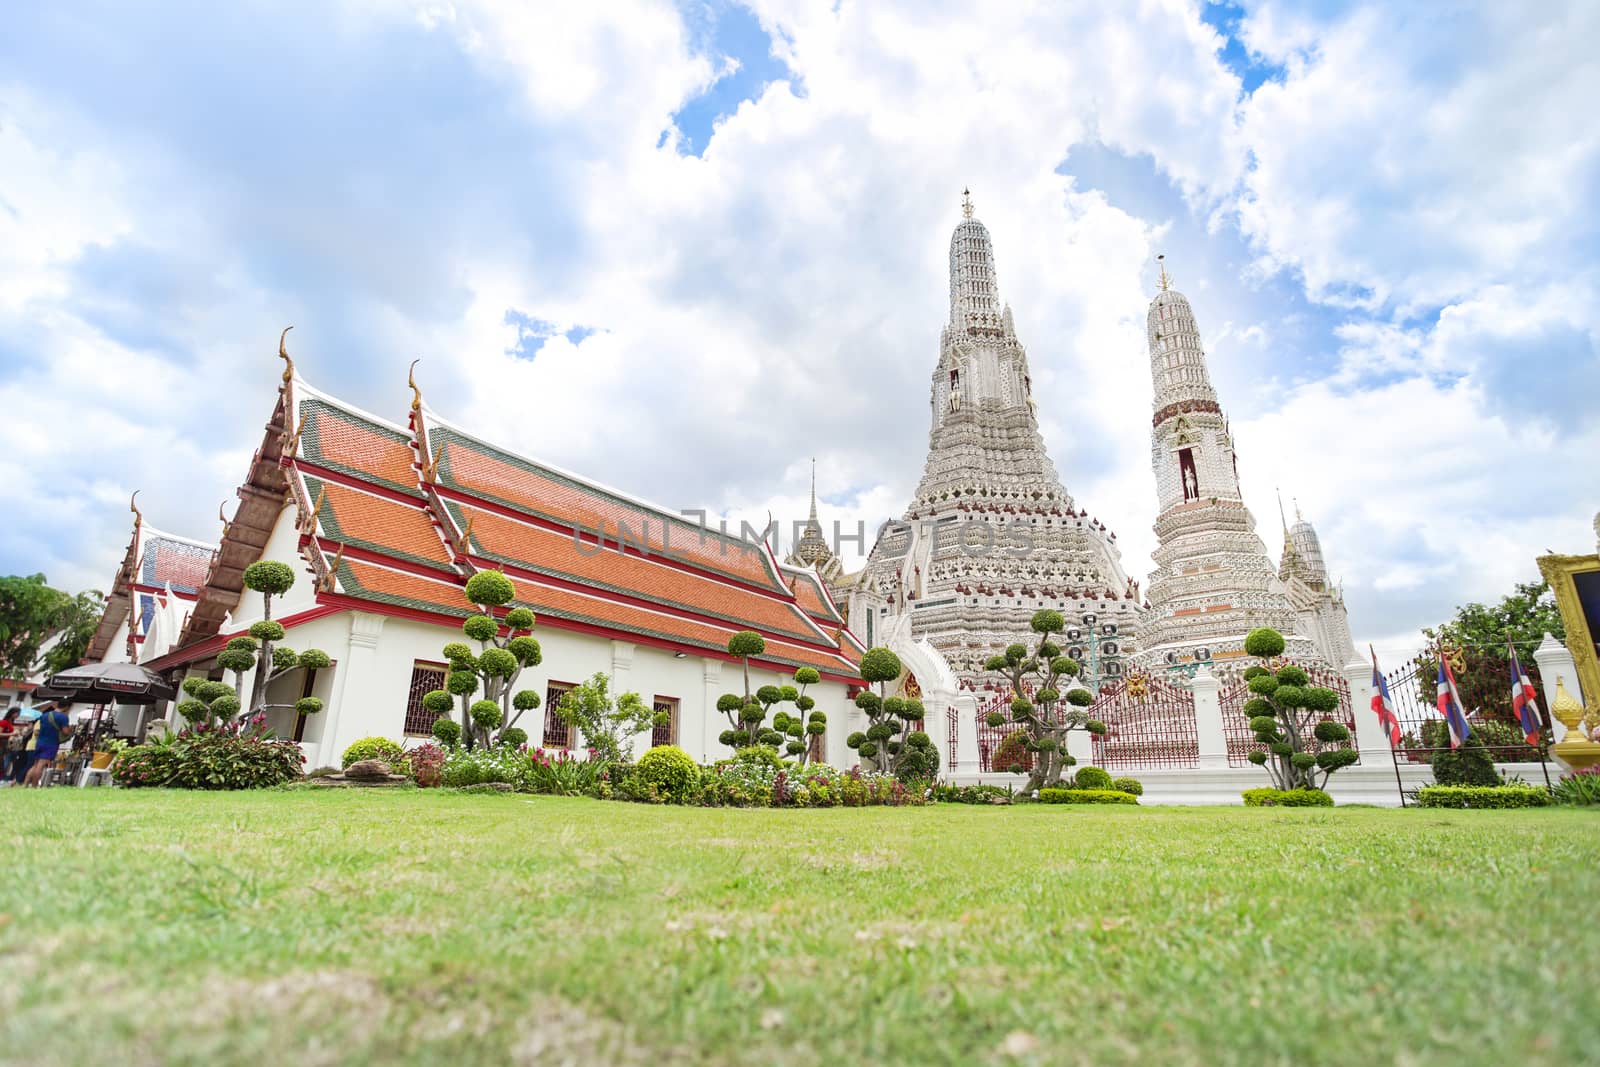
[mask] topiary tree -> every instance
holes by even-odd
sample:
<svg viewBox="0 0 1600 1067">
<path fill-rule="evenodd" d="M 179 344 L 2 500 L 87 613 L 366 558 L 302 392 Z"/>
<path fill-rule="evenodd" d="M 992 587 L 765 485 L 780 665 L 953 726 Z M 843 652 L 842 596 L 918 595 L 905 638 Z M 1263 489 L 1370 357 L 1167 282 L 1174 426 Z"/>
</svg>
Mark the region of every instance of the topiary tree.
<svg viewBox="0 0 1600 1067">
<path fill-rule="evenodd" d="M 716 706 L 728 719 L 729 729 L 721 732 L 718 741 L 735 749 L 766 743 L 775 746 L 782 741 L 782 735 L 764 726 L 768 708 L 760 703 L 758 695 L 750 692 L 748 659 L 765 651 L 765 640 L 757 631 L 742 631 L 731 635 L 727 647 L 728 652 L 742 661 L 744 688 L 743 695 L 726 693 L 719 697 Z M 765 742 L 764 734 L 772 734 Z"/>
<path fill-rule="evenodd" d="M 1090 718 L 1085 709 L 1093 703 L 1093 694 L 1080 686 L 1061 692 L 1064 682 L 1080 674 L 1080 664 L 1064 655 L 1052 637 L 1066 628 L 1062 614 L 1048 608 L 1034 613 L 1029 626 L 1039 637 L 1032 652 L 1023 642 L 1009 645 L 1002 654 L 988 658 L 984 669 L 1001 674 L 1008 681 L 1012 697 L 1008 713 L 998 710 L 989 713 L 988 725 L 998 728 L 1010 721 L 1016 723 L 1026 733 L 1025 747 L 1033 756 L 1027 791 L 1059 786 L 1063 772 L 1077 761 L 1067 751 L 1067 736 L 1075 730 L 1104 735 L 1106 725 Z"/>
<path fill-rule="evenodd" d="M 535 690 L 515 688 L 523 669 L 542 663 L 542 652 L 538 641 L 530 635 L 536 621 L 534 611 L 524 607 L 510 607 L 497 622 L 493 612 L 515 600 L 515 586 L 502 572 L 489 570 L 475 572 L 465 584 L 466 599 L 479 610 L 462 623 L 465 636 L 478 644 L 478 652 L 464 642 L 450 642 L 441 650 L 449 664 L 445 689 L 429 691 L 423 698 L 424 707 L 440 716 L 434 722 L 433 735 L 448 747 L 464 741 L 469 751 L 480 744 L 487 745 L 498 730 L 502 741 L 525 712 L 539 708 L 542 699 Z M 460 709 L 460 723 L 442 727 L 453 709 Z"/>
<path fill-rule="evenodd" d="M 689 754 L 677 746 L 663 745 L 654 747 L 640 757 L 635 774 L 637 778 L 654 786 L 663 800 L 672 803 L 686 802 L 699 780 L 699 767 Z"/>
<path fill-rule="evenodd" d="M 1252 697 L 1243 708 L 1256 739 L 1267 746 L 1267 750 L 1250 752 L 1249 761 L 1266 768 L 1277 789 L 1321 789 L 1333 772 L 1357 762 L 1358 754 L 1351 748 L 1327 748 L 1313 753 L 1313 742 L 1328 745 L 1350 740 L 1349 728 L 1325 716 L 1339 708 L 1338 694 L 1330 689 L 1310 685 L 1306 671 L 1293 664 L 1283 664 L 1274 669 L 1259 664 L 1243 671 Z M 1247 654 L 1267 661 L 1281 656 L 1286 646 L 1282 634 L 1272 628 L 1258 628 L 1247 633 L 1245 644 Z"/>
<path fill-rule="evenodd" d="M 815 710 L 815 700 L 806 694 L 806 688 L 820 681 L 820 673 L 813 667 L 800 667 L 794 674 L 795 685 L 779 687 L 782 702 L 794 703 L 797 713 L 792 715 L 784 711 L 777 712 L 773 719 L 773 729 L 785 738 L 785 750 L 802 768 L 809 759 L 809 737 L 823 735 L 826 730 L 826 717 L 823 712 Z"/>
<path fill-rule="evenodd" d="M 296 582 L 295 570 L 286 563 L 262 560 L 247 566 L 242 577 L 246 588 L 262 594 L 263 618 L 250 626 L 246 634 L 231 638 L 217 657 L 218 666 L 235 677 L 232 685 L 190 676 L 181 686 L 188 699 L 178 704 L 177 711 L 190 725 L 225 725 L 262 716 L 269 710 L 292 707 L 299 716 L 318 714 L 324 706 L 320 698 L 304 697 L 288 704 L 269 704 L 267 698 L 272 682 L 297 669 L 326 669 L 332 661 L 322 650 L 309 649 L 301 654 L 279 644 L 287 634 L 283 625 L 271 617 L 273 597 L 285 594 Z M 253 674 L 248 696 L 244 692 L 244 675 Z"/>
<path fill-rule="evenodd" d="M 911 730 L 911 725 L 925 716 L 925 708 L 919 700 L 885 696 L 887 684 L 899 678 L 903 668 L 900 659 L 888 648 L 872 647 L 863 654 L 859 669 L 862 680 L 878 687 L 877 693 L 866 687 L 856 698 L 855 703 L 865 714 L 868 725 L 866 731 L 852 733 L 847 740 L 848 746 L 858 752 L 863 769 L 896 774 L 904 780 L 928 780 L 937 774 L 939 763 L 937 751 L 926 733 Z"/>
<path fill-rule="evenodd" d="M 631 759 L 633 737 L 653 726 L 658 715 L 634 692 L 624 693 L 612 700 L 609 689 L 610 679 L 598 671 L 590 680 L 565 692 L 555 710 L 562 720 L 580 731 L 595 759 L 610 762 L 626 762 Z"/>
</svg>

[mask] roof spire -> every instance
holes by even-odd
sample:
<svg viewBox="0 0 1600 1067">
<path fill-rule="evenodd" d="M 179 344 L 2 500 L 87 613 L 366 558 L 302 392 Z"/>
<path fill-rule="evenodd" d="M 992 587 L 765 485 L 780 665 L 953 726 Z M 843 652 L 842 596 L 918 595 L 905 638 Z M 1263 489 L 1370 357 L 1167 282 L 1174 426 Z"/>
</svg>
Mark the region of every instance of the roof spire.
<svg viewBox="0 0 1600 1067">
<path fill-rule="evenodd" d="M 279 357 L 285 361 L 285 367 L 282 374 L 282 381 L 287 383 L 292 380 L 295 370 L 293 361 L 286 349 L 286 334 L 295 327 L 291 325 L 284 328 L 280 335 L 280 346 Z"/>
<path fill-rule="evenodd" d="M 974 210 L 970 195 L 970 188 L 964 187 L 963 192 L 962 212 L 964 218 L 973 218 Z"/>
<path fill-rule="evenodd" d="M 1164 263 L 1165 258 L 1164 254 L 1160 254 L 1156 257 L 1160 266 L 1159 286 L 1162 292 L 1169 290 L 1171 283 L 1171 279 L 1166 270 Z"/>
<path fill-rule="evenodd" d="M 819 525 L 818 518 L 816 491 L 815 466 L 815 457 L 811 458 L 811 487 L 810 510 L 810 525 Z"/>
<path fill-rule="evenodd" d="M 1280 514 L 1280 522 L 1283 530 L 1287 534 L 1287 524 L 1281 497 L 1281 488 L 1275 487 L 1275 492 L 1277 496 L 1277 501 Z"/>
<path fill-rule="evenodd" d="M 1301 522 L 1304 521 L 1299 507 L 1297 498 L 1292 498 L 1294 509 L 1296 513 L 1297 522 Z"/>
</svg>

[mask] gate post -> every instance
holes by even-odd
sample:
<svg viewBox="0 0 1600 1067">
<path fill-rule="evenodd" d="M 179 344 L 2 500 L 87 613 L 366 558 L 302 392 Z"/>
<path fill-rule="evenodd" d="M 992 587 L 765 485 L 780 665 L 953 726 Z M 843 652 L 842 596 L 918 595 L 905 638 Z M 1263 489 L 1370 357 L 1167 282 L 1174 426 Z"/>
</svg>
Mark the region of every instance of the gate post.
<svg viewBox="0 0 1600 1067">
<path fill-rule="evenodd" d="M 1391 746 L 1371 708 L 1372 693 L 1371 665 L 1359 660 L 1353 660 L 1341 669 L 1349 687 L 1351 720 L 1355 728 L 1355 746 L 1365 764 L 1369 759 L 1378 760 L 1391 754 Z"/>
<path fill-rule="evenodd" d="M 1553 704 L 1556 682 L 1559 678 L 1568 691 L 1581 705 L 1586 705 L 1586 697 L 1580 686 L 1572 654 L 1562 643 L 1546 632 L 1543 642 L 1532 654 L 1541 675 L 1541 683 L 1544 691 L 1541 709 L 1547 713 Z M 1552 731 L 1556 724 L 1552 721 Z"/>
<path fill-rule="evenodd" d="M 1228 766 L 1228 752 L 1220 702 L 1221 683 L 1202 662 L 1192 680 L 1196 736 L 1198 744 L 1198 767 L 1202 770 L 1226 770 Z"/>
<path fill-rule="evenodd" d="M 976 694 L 966 691 L 958 691 L 953 703 L 957 721 L 957 734 L 955 760 L 951 768 L 952 772 L 959 766 L 961 773 L 975 775 L 981 772 L 977 727 L 978 700 Z"/>
</svg>

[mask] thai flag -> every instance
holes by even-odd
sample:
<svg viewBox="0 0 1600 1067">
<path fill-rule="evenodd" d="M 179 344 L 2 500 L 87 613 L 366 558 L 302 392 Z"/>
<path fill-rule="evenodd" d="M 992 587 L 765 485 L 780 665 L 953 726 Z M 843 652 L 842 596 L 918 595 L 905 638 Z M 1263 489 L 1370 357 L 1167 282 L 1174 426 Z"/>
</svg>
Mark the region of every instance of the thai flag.
<svg viewBox="0 0 1600 1067">
<path fill-rule="evenodd" d="M 1541 716 L 1536 697 L 1536 692 L 1530 678 L 1520 663 L 1514 645 L 1510 645 L 1510 652 L 1512 704 L 1522 727 L 1527 743 L 1531 746 L 1537 746 L 1541 727 Z"/>
<path fill-rule="evenodd" d="M 1451 737 L 1451 745 L 1453 749 L 1461 746 L 1470 735 L 1471 730 L 1467 721 L 1454 677 L 1444 654 L 1440 650 L 1437 683 L 1437 706 L 1440 713 L 1447 721 Z"/>
<path fill-rule="evenodd" d="M 1402 735 L 1395 708 L 1385 679 L 1378 666 L 1375 653 L 1369 646 L 1373 660 L 1373 693 L 1371 706 L 1391 741 L 1391 747 L 1399 747 Z"/>
</svg>

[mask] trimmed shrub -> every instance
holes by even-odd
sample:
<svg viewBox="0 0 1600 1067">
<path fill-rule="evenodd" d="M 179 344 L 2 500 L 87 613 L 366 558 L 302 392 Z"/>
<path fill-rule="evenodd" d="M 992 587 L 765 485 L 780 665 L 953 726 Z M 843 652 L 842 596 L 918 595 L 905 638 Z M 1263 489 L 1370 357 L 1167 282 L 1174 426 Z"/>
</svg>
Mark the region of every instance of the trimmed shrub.
<svg viewBox="0 0 1600 1067">
<path fill-rule="evenodd" d="M 1271 788 L 1245 790 L 1242 795 L 1245 807 L 1333 807 L 1333 801 L 1330 795 L 1321 789 L 1305 789 L 1282 790 Z"/>
<path fill-rule="evenodd" d="M 1137 797 L 1132 794 L 1109 789 L 1055 788 L 1039 789 L 1038 801 L 1047 804 L 1115 804 L 1134 805 L 1138 803 Z"/>
<path fill-rule="evenodd" d="M 1117 791 L 1128 793 L 1135 796 L 1142 796 L 1143 792 L 1142 782 L 1130 777 L 1115 778 L 1111 783 L 1111 788 Z"/>
<path fill-rule="evenodd" d="M 1417 791 L 1418 806 L 1428 808 L 1452 808 L 1485 809 L 1542 807 L 1551 804 L 1550 794 L 1544 789 L 1532 786 L 1510 784 L 1489 787 L 1479 786 L 1438 785 L 1426 786 Z"/>
<path fill-rule="evenodd" d="M 431 733 L 446 748 L 454 748 L 460 741 L 462 730 L 460 724 L 449 718 L 441 717 L 433 723 Z"/>
<path fill-rule="evenodd" d="M 347 768 L 357 761 L 369 759 L 381 760 L 393 767 L 399 767 L 404 757 L 404 750 L 400 744 L 384 737 L 366 737 L 353 742 L 344 752 L 341 757 L 341 768 Z"/>
<path fill-rule="evenodd" d="M 1430 761 L 1436 784 L 1444 786 L 1463 786 L 1494 787 L 1500 784 L 1500 778 L 1494 767 L 1493 755 L 1472 736 L 1461 747 L 1433 752 Z M 1443 743 L 1449 744 L 1447 736 Z"/>
<path fill-rule="evenodd" d="M 651 748 L 639 758 L 632 776 L 654 787 L 664 801 L 674 803 L 683 803 L 699 781 L 699 767 L 693 758 L 678 746 L 664 745 Z"/>
<path fill-rule="evenodd" d="M 498 743 L 515 748 L 526 744 L 528 740 L 528 735 L 525 730 L 518 727 L 513 727 L 502 731 L 498 736 Z"/>
<path fill-rule="evenodd" d="M 1098 767 L 1087 766 L 1079 769 L 1076 774 L 1073 781 L 1074 787 L 1083 790 L 1095 790 L 1104 791 L 1113 789 L 1112 777 L 1108 772 Z"/>
</svg>

